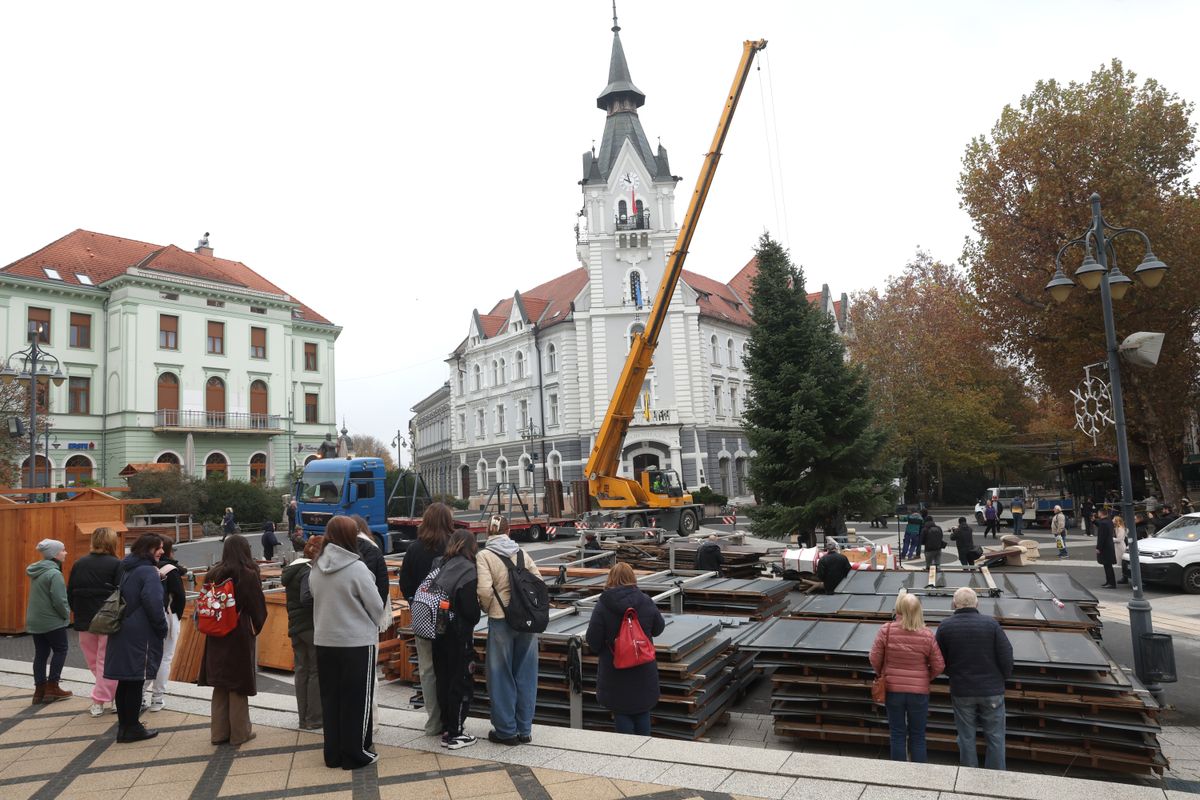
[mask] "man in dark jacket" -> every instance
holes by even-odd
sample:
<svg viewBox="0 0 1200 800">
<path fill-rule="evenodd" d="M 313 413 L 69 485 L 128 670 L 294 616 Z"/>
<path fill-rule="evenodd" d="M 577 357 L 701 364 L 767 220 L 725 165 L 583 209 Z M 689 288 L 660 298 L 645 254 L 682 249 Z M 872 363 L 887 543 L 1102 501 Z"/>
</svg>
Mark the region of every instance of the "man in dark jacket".
<svg viewBox="0 0 1200 800">
<path fill-rule="evenodd" d="M 1114 535 L 1115 535 L 1114 527 L 1110 519 L 1105 515 L 1096 525 L 1096 561 L 1103 566 L 1105 572 L 1106 580 L 1101 588 L 1113 589 L 1117 588 L 1114 570 L 1114 566 L 1117 560 L 1116 556 Z"/>
<path fill-rule="evenodd" d="M 987 746 L 984 766 L 988 769 L 1005 770 L 1005 681 L 1012 675 L 1013 661 L 1012 646 L 995 618 L 979 614 L 977 594 L 969 587 L 961 587 L 955 593 L 953 599 L 954 614 L 937 626 L 936 639 L 945 660 L 945 671 L 950 679 L 950 688 L 961 766 L 978 767 L 976 740 L 978 729 L 982 728 Z"/>
<path fill-rule="evenodd" d="M 904 532 L 904 536 L 900 559 L 904 560 L 919 557 L 921 548 L 921 534 L 924 522 L 921 515 L 915 512 L 908 515 Z"/>
<path fill-rule="evenodd" d="M 956 545 L 960 562 L 963 566 L 968 566 L 981 556 L 982 552 L 975 547 L 973 539 L 973 529 L 968 525 L 965 517 L 959 517 L 957 526 L 952 530 L 950 538 Z"/>
<path fill-rule="evenodd" d="M 816 577 L 824 583 L 825 594 L 833 594 L 840 583 L 852 570 L 850 563 L 846 556 L 839 551 L 835 541 L 831 540 L 826 543 L 826 553 L 818 560 L 816 568 Z"/>
<path fill-rule="evenodd" d="M 1178 519 L 1179 515 L 1174 512 L 1172 506 L 1168 504 L 1163 504 L 1161 511 L 1154 523 L 1156 530 L 1161 530 Z"/>
<path fill-rule="evenodd" d="M 1084 526 L 1085 535 L 1089 536 L 1093 535 L 1093 521 L 1096 508 L 1095 504 L 1091 498 L 1087 497 L 1083 501 L 1080 507 L 1081 518 Z"/>
<path fill-rule="evenodd" d="M 927 521 L 922 531 L 922 544 L 925 549 L 925 568 L 940 567 L 941 553 L 945 545 L 943 529 L 930 517 Z"/>
<path fill-rule="evenodd" d="M 724 560 L 719 543 L 719 537 L 712 533 L 706 542 L 700 545 L 696 552 L 695 561 L 695 569 L 699 571 L 711 571 L 716 572 L 718 576 L 722 574 L 722 567 Z"/>
</svg>

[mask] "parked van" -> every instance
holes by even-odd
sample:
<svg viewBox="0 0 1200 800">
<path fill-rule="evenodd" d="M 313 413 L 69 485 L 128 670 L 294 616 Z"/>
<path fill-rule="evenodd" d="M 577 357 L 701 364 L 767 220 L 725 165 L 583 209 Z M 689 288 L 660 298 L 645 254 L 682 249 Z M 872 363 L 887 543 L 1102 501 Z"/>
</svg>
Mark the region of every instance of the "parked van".
<svg viewBox="0 0 1200 800">
<path fill-rule="evenodd" d="M 1184 592 L 1194 594 L 1200 593 L 1200 514 L 1189 514 L 1179 518 L 1148 538 L 1137 541 L 1141 574 L 1144 581 L 1166 583 L 1181 588 Z M 1126 567 L 1130 559 L 1127 552 L 1123 558 Z"/>
<path fill-rule="evenodd" d="M 1028 487 L 1020 486 L 987 487 L 984 495 L 977 503 L 975 509 L 975 519 L 981 525 L 985 523 L 984 510 L 988 499 L 998 499 L 1001 505 L 999 519 L 1002 524 L 1012 525 L 1011 502 L 1014 498 L 1020 497 L 1025 499 L 1027 506 L 1026 517 L 1032 519 L 1033 515 L 1028 507 L 1030 492 Z"/>
</svg>

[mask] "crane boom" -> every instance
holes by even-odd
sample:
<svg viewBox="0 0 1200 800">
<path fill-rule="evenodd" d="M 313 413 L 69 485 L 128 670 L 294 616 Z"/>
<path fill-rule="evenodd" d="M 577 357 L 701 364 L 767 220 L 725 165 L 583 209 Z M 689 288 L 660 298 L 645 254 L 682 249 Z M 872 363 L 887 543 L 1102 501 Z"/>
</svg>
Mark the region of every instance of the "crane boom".
<svg viewBox="0 0 1200 800">
<path fill-rule="evenodd" d="M 683 265 L 720 158 L 723 145 L 755 55 L 767 46 L 765 40 L 748 40 L 743 43 L 743 52 L 710 148 L 698 177 L 690 203 L 655 297 L 644 331 L 634 335 L 630 351 L 597 436 L 585 470 L 591 496 L 601 508 L 642 507 L 661 505 L 677 505 L 691 501 L 690 496 L 661 497 L 649 495 L 638 482 L 617 476 L 621 449 L 665 322 L 670 301 L 682 273 Z"/>
</svg>

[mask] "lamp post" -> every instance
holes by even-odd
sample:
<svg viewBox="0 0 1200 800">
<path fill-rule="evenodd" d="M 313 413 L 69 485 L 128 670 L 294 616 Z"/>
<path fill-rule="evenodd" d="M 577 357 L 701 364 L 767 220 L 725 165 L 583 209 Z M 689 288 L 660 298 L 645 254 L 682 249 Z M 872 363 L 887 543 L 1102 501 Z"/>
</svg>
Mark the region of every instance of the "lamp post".
<svg viewBox="0 0 1200 800">
<path fill-rule="evenodd" d="M 535 423 L 529 422 L 526 426 L 518 431 L 522 438 L 529 441 L 530 462 L 527 468 L 530 474 L 532 487 L 533 511 L 535 516 L 539 515 L 536 489 L 536 471 L 534 462 L 538 459 L 537 453 L 532 446 L 535 439 L 541 436 L 541 431 Z"/>
<path fill-rule="evenodd" d="M 29 472 L 31 488 L 36 483 L 37 433 L 37 387 L 39 379 L 44 377 L 53 381 L 55 386 L 61 386 L 66 377 L 57 358 L 40 347 L 40 336 L 48 329 L 48 324 L 40 321 L 30 321 L 28 331 L 29 347 L 8 355 L 0 372 L 0 379 L 9 384 L 12 380 L 29 381 L 30 403 L 29 446 Z M 47 489 L 50 483 L 49 460 L 47 452 Z M 20 370 L 13 366 L 14 362 L 20 365 Z M 53 363 L 53 373 L 48 365 Z"/>
<path fill-rule="evenodd" d="M 1066 243 L 1059 251 L 1055 260 L 1056 272 L 1045 288 L 1056 302 L 1065 302 L 1075 282 L 1064 274 L 1061 261 L 1063 255 L 1070 247 L 1079 246 L 1084 249 L 1084 260 L 1074 275 L 1087 290 L 1100 289 L 1115 428 L 1122 496 L 1121 509 L 1128 529 L 1135 529 L 1132 487 L 1119 359 L 1112 300 L 1124 298 L 1133 281 L 1122 273 L 1116 263 L 1115 248 L 1111 269 L 1108 264 L 1109 251 L 1118 237 L 1129 234 L 1139 236 L 1145 246 L 1145 255 L 1133 275 L 1147 288 L 1154 288 L 1161 282 L 1168 267 L 1153 254 L 1148 236 L 1140 230 L 1109 225 L 1102 217 L 1099 193 L 1094 193 L 1089 197 L 1092 214 L 1091 226 L 1080 236 Z M 1143 595 L 1138 544 L 1135 533 L 1134 545 L 1129 548 L 1131 579 L 1133 595 L 1127 606 L 1129 610 L 1135 673 L 1157 698 L 1163 691 L 1156 681 L 1148 680 L 1141 646 L 1142 636 L 1153 632 L 1150 603 Z M 1098 261 L 1091 254 L 1095 245 Z"/>
</svg>

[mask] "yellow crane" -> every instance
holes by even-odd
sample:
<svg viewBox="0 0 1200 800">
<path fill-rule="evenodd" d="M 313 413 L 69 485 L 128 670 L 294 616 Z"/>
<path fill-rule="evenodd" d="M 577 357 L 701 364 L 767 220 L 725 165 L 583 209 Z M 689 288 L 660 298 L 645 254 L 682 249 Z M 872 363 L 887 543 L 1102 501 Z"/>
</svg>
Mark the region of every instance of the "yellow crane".
<svg viewBox="0 0 1200 800">
<path fill-rule="evenodd" d="M 684 262 L 721 155 L 721 150 L 755 55 L 767 46 L 765 40 L 747 40 L 709 151 L 699 174 L 691 200 L 643 331 L 634 335 L 631 348 L 602 423 L 585 469 L 593 507 L 605 511 L 625 510 L 626 525 L 637 527 L 645 523 L 645 517 L 655 516 L 659 527 L 674 529 L 685 535 L 695 532 L 699 524 L 701 510 L 684 489 L 676 470 L 649 469 L 642 472 L 636 481 L 617 475 L 623 443 L 666 318 L 669 304 L 682 272 Z"/>
</svg>

